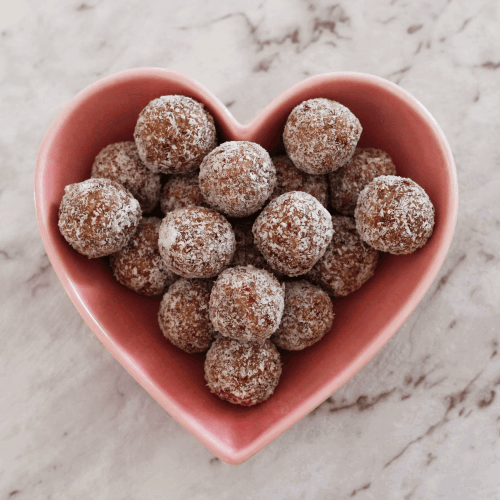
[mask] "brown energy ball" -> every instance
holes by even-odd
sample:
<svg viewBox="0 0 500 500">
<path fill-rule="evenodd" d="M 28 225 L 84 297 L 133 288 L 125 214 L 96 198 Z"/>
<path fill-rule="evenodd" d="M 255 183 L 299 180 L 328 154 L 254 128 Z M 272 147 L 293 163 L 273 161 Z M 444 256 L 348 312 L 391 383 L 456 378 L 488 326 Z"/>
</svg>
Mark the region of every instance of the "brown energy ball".
<svg viewBox="0 0 500 500">
<path fill-rule="evenodd" d="M 269 203 L 256 220 L 253 227 L 256 245 L 271 266 L 288 276 L 294 277 L 308 272 L 324 253 L 332 238 L 333 233 L 331 216 L 318 200 L 309 194 L 303 192 L 295 191 L 296 192 L 285 193 Z"/>
<path fill-rule="evenodd" d="M 311 174 L 325 174 L 336 170 L 346 164 L 352 156 L 362 131 L 361 124 L 354 114 L 346 107 L 335 101 L 323 98 L 306 100 L 294 108 L 288 118 L 284 128 L 283 139 L 286 152 L 297 168 Z"/>
<path fill-rule="evenodd" d="M 295 351 L 302 350 L 321 340 L 326 333 L 330 330 L 334 316 L 332 301 L 325 291 L 305 280 L 285 283 L 285 306 L 281 323 L 278 329 L 270 339 L 278 347 L 285 350 Z"/>
<path fill-rule="evenodd" d="M 367 184 L 377 177 L 383 175 L 396 175 L 396 168 L 392 160 L 388 154 L 380 149 L 370 148 L 356 148 L 355 152 L 351 160 L 343 167 L 329 174 L 330 188 L 330 198 L 332 207 L 337 211 L 345 215 L 353 215 L 359 194 Z"/>
<path fill-rule="evenodd" d="M 272 342 L 267 340 L 259 344 L 249 343 L 243 344 L 235 340 L 221 337 L 214 341 L 207 354 L 205 364 L 205 379 L 210 390 L 220 398 L 234 404 L 239 404 L 245 406 L 251 406 L 267 400 L 273 393 L 279 382 L 282 370 L 282 366 L 279 352 Z"/>
<path fill-rule="evenodd" d="M 160 201 L 160 205 L 161 209 L 165 214 L 172 211 L 190 206 L 206 206 L 204 198 L 200 190 L 198 180 L 198 172 L 186 175 L 172 175 L 167 181 L 162 190 Z"/>
<path fill-rule="evenodd" d="M 394 176 L 379 176 L 365 187 L 359 196 L 355 212 L 356 226 L 361 238 L 373 248 L 393 254 L 409 254 L 421 247 L 427 242 L 433 232 L 435 211 L 433 205 L 424 189 L 411 179 Z"/>
<path fill-rule="evenodd" d="M 270 197 L 271 200 L 287 192 L 296 191 L 302 191 L 310 194 L 316 198 L 326 209 L 328 204 L 328 184 L 326 176 L 322 175 L 314 175 L 308 174 L 296 168 L 288 156 L 283 155 L 271 158 L 276 169 L 277 177 L 277 182 L 275 188 Z"/>
<path fill-rule="evenodd" d="M 201 279 L 189 280 L 181 278 L 171 285 L 161 302 L 158 314 L 159 326 L 165 337 L 173 344 L 187 353 L 196 353 L 205 352 L 210 346 L 216 335 L 215 330 L 210 321 L 208 311 L 209 307 L 210 289 L 209 283 Z"/>
<path fill-rule="evenodd" d="M 68 243 L 78 252 L 90 258 L 94 258 L 106 256 L 116 252 L 128 244 L 137 229 L 142 214 L 139 202 L 120 184 L 112 180 L 95 178 L 66 186 L 64 195 L 60 204 L 58 225 L 61 233 Z"/>
<path fill-rule="evenodd" d="M 156 217 L 143 217 L 139 224 L 139 228 L 128 245 L 110 257 L 110 264 L 116 280 L 121 284 L 142 295 L 151 296 L 162 294 L 178 277 L 166 268 L 160 255 L 158 246 L 159 228 L 162 221 Z"/>
<path fill-rule="evenodd" d="M 140 157 L 147 167 L 154 172 L 173 173 L 187 173 L 196 170 L 204 157 L 209 152 L 216 146 L 216 131 L 213 118 L 202 104 L 189 97 L 178 95 L 170 95 L 154 99 L 141 111 L 135 128 L 134 137 Z"/>
<path fill-rule="evenodd" d="M 378 261 L 379 252 L 362 241 L 356 230 L 356 225 L 353 218 L 344 216 L 332 216 L 334 235 L 325 253 L 308 274 L 308 278 L 315 283 L 323 287 L 328 294 L 334 297 L 346 296 L 359 288 L 374 274 Z"/>
<path fill-rule="evenodd" d="M 107 178 L 115 181 L 123 185 L 139 201 L 143 213 L 147 213 L 153 210 L 158 202 L 160 195 L 161 184 L 159 175 L 146 168 L 139 156 L 135 143 L 131 141 L 111 144 L 104 148 L 96 157 L 92 166 L 91 175 L 92 178 Z"/>
<path fill-rule="evenodd" d="M 256 143 L 244 141 L 225 142 L 205 157 L 200 166 L 199 184 L 203 195 L 210 206 L 229 216 L 236 217 L 243 217 L 253 214 L 263 206 L 273 190 L 276 182 L 276 171 L 267 151 Z"/>
<path fill-rule="evenodd" d="M 190 278 L 207 278 L 215 276 L 230 263 L 234 253 L 235 245 L 234 233 L 230 224 L 222 215 L 209 208 L 191 206 L 168 213 L 161 223 L 159 234 L 159 250 L 167 268 L 183 277 Z"/>
<path fill-rule="evenodd" d="M 244 342 L 261 342 L 270 337 L 280 324 L 284 305 L 284 289 L 277 279 L 269 272 L 249 266 L 241 267 L 230 268 L 222 272 L 217 279 L 211 293 L 210 302 L 210 318 L 215 328 L 224 336 Z"/>
</svg>

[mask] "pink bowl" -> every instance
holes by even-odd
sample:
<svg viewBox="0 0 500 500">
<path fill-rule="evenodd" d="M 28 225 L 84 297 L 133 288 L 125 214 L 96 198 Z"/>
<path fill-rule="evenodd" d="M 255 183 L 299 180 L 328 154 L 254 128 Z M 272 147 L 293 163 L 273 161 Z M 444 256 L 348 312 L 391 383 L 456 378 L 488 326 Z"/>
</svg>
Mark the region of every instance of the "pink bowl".
<svg viewBox="0 0 500 500">
<path fill-rule="evenodd" d="M 67 104 L 52 123 L 40 147 L 35 177 L 35 198 L 38 223 L 47 254 L 66 291 L 83 318 L 110 352 L 159 404 L 215 454 L 228 463 L 237 464 L 247 459 L 321 403 L 365 365 L 399 328 L 417 305 L 436 276 L 451 242 L 457 214 L 458 190 L 453 157 L 443 133 L 429 112 L 413 97 L 395 84 L 374 76 L 356 73 L 336 73 L 312 77 L 294 86 L 272 102 L 247 125 L 240 125 L 217 98 L 195 80 L 176 72 L 154 68 L 140 68 L 124 71 L 102 79 L 86 88 Z M 399 175 L 410 177 L 426 189 L 436 209 L 436 223 L 433 236 L 425 247 L 408 256 L 388 256 L 369 283 L 336 305 L 336 318 L 331 332 L 321 342 L 297 355 L 286 357 L 281 381 L 273 397 L 265 403 L 247 409 L 221 401 L 206 389 L 203 374 L 203 358 L 184 354 L 163 338 L 157 323 L 158 302 L 141 297 L 119 285 L 99 260 L 89 260 L 73 251 L 58 232 L 58 209 L 64 186 L 88 178 L 94 157 L 105 146 L 114 142 L 133 139 L 134 126 L 139 113 L 151 99 L 167 94 L 184 94 L 203 102 L 216 119 L 221 140 L 252 140 L 269 149 L 279 141 L 288 113 L 301 101 L 317 97 L 334 99 L 349 107 L 360 120 L 364 128 L 360 145 L 379 147 L 388 152 L 397 166 Z"/>
</svg>

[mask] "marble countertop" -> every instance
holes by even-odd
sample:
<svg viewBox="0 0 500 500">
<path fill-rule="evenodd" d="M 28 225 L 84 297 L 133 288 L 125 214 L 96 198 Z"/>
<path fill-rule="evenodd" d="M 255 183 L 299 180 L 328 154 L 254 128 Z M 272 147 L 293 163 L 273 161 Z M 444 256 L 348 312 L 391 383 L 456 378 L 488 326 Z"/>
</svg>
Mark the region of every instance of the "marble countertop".
<svg viewBox="0 0 500 500">
<path fill-rule="evenodd" d="M 108 0 L 44 1 L 17 0 L 2 8 L 0 19 L 0 320 L 0 500 L 45 499 L 308 499 L 500 499 L 500 465 L 500 133 L 500 4 L 495 0 L 439 0 L 432 2 L 397 0 L 325 2 L 269 0 L 265 2 L 141 1 L 120 2 Z M 159 66 L 188 73 L 217 94 L 240 122 L 249 121 L 267 102 L 298 81 L 318 73 L 346 70 L 368 72 L 394 81 L 417 97 L 433 114 L 445 132 L 456 158 L 460 192 L 459 216 L 454 241 L 438 277 L 409 320 L 371 362 L 332 397 L 244 464 L 234 467 L 222 463 L 166 413 L 103 348 L 72 305 L 49 264 L 37 229 L 33 201 L 33 178 L 37 148 L 53 117 L 77 92 L 104 75 L 135 66 Z"/>
</svg>

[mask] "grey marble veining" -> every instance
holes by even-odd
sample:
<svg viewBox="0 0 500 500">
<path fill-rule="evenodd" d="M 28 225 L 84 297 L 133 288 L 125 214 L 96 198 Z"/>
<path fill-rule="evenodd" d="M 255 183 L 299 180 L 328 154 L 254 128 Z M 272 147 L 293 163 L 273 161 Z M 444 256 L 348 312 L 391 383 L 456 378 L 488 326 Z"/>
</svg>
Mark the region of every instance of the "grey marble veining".
<svg viewBox="0 0 500 500">
<path fill-rule="evenodd" d="M 2 7 L 0 18 L 0 309 L 0 499 L 219 499 L 252 498 L 279 499 L 500 499 L 500 328 L 500 34 L 500 4 L 495 0 L 439 0 L 434 2 L 394 0 L 323 2 L 269 0 L 265 2 L 178 2 L 87 0 L 83 2 L 18 0 Z M 438 120 L 454 152 L 459 176 L 460 210 L 454 241 L 440 274 L 412 316 L 378 355 L 328 400 L 244 464 L 234 468 L 219 461 L 158 406 L 95 339 L 66 296 L 45 255 L 35 221 L 33 201 L 33 175 L 38 145 L 55 114 L 80 90 L 104 75 L 134 66 L 161 66 L 189 74 L 214 91 L 241 122 L 249 121 L 269 101 L 305 77 L 323 72 L 351 70 L 375 74 L 392 80 L 416 96 Z"/>
</svg>

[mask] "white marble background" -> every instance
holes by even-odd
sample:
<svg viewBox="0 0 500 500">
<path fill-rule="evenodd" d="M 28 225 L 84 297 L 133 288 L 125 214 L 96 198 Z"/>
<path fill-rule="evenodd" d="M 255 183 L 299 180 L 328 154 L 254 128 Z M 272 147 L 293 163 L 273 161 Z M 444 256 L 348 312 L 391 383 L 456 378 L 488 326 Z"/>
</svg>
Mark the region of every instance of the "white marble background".
<svg viewBox="0 0 500 500">
<path fill-rule="evenodd" d="M 0 1 L 0 500 L 49 499 L 324 499 L 500 499 L 500 201 L 500 3 L 495 0 L 375 0 L 343 0 L 339 3 L 269 0 L 264 2 L 206 1 L 6 0 Z M 416 96 L 438 120 L 448 138 L 456 158 L 460 189 L 460 211 L 454 241 L 441 273 L 413 315 L 373 361 L 325 403 L 244 464 L 234 468 L 219 461 L 154 402 L 97 341 L 70 302 L 50 266 L 38 234 L 33 205 L 33 176 L 38 145 L 55 114 L 80 90 L 102 76 L 134 66 L 161 66 L 190 74 L 218 95 L 240 121 L 247 121 L 272 98 L 310 74 L 343 70 L 369 72 L 396 82 Z"/>
</svg>

